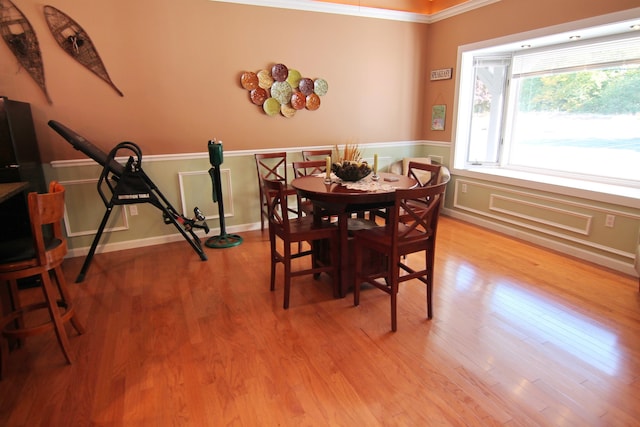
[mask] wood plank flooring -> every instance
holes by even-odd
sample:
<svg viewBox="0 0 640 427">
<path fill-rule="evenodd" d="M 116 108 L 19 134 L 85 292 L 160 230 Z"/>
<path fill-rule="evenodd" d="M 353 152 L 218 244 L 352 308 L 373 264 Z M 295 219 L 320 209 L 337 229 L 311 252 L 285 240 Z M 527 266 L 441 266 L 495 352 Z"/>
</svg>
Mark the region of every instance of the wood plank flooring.
<svg viewBox="0 0 640 427">
<path fill-rule="evenodd" d="M 185 242 L 96 255 L 83 284 L 73 284 L 84 258 L 68 259 L 63 267 L 87 334 L 70 337 L 75 363 L 67 366 L 53 334 L 32 338 L 10 355 L 6 378 L 0 382 L 0 426 L 540 426 L 635 426 L 640 418 L 640 298 L 638 280 L 442 216 L 438 235 L 433 320 L 426 320 L 425 289 L 412 281 L 401 286 L 398 305 L 398 332 L 390 333 L 389 296 L 375 289 L 364 289 L 359 307 L 354 307 L 351 292 L 343 299 L 333 299 L 329 278 L 300 277 L 293 280 L 290 310 L 282 310 L 282 268 L 278 269 L 277 291 L 269 292 L 268 236 L 258 231 L 243 233 L 244 244 L 230 249 L 206 249 L 210 260 L 203 263 Z"/>
</svg>

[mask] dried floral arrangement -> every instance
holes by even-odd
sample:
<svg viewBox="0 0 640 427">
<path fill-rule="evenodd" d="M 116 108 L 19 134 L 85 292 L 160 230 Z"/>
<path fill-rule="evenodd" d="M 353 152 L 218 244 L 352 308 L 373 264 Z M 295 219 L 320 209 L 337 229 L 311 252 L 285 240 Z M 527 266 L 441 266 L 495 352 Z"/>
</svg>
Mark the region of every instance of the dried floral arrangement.
<svg viewBox="0 0 640 427">
<path fill-rule="evenodd" d="M 341 153 L 339 148 L 336 144 L 334 147 L 334 159 L 337 160 L 333 162 L 341 163 L 348 162 L 360 162 L 362 158 L 360 150 L 358 144 L 354 144 L 346 143 Z"/>
<path fill-rule="evenodd" d="M 337 145 L 334 148 L 334 159 L 336 159 L 331 166 L 331 171 L 344 181 L 357 181 L 369 175 L 372 171 L 367 162 L 362 160 L 362 156 L 358 144 L 352 144 L 346 143 L 341 153 Z"/>
</svg>

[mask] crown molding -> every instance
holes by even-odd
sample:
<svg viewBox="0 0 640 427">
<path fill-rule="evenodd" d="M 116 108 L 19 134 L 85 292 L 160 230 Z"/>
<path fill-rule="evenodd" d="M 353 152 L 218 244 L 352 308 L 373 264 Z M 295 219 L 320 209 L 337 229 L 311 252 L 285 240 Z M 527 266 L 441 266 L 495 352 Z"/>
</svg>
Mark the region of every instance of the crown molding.
<svg viewBox="0 0 640 427">
<path fill-rule="evenodd" d="M 255 6 L 300 10 L 305 11 L 346 15 L 359 17 L 383 19 L 419 23 L 430 23 L 449 18 L 499 1 L 501 0 L 469 0 L 462 4 L 452 7 L 431 15 L 366 7 L 320 2 L 309 0 L 208 0 L 215 2 L 231 3 Z"/>
</svg>

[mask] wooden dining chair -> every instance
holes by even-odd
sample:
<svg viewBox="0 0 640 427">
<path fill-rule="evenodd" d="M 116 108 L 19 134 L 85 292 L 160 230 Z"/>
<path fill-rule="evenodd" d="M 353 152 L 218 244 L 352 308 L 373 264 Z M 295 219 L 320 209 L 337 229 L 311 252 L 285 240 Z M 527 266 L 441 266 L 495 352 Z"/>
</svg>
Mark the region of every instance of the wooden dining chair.
<svg viewBox="0 0 640 427">
<path fill-rule="evenodd" d="M 355 270 L 354 305 L 359 306 L 362 283 L 370 284 L 389 294 L 391 302 L 391 331 L 397 331 L 397 296 L 399 283 L 413 279 L 419 280 L 426 285 L 427 317 L 432 318 L 432 304 L 433 282 L 436 234 L 440 208 L 447 181 L 436 185 L 411 189 L 396 189 L 395 194 L 395 204 L 389 211 L 389 217 L 386 225 L 370 229 L 354 231 Z M 381 268 L 371 272 L 363 272 L 363 254 L 367 250 L 383 254 L 385 261 Z M 406 255 L 424 251 L 424 267 L 417 267 L 408 263 L 412 259 Z"/>
<path fill-rule="evenodd" d="M 10 242 L 8 248 L 0 247 L 0 281 L 7 283 L 11 312 L 4 316 L 0 323 L 3 337 L 7 339 L 0 343 L 0 374 L 4 374 L 9 354 L 9 341 L 20 344 L 24 338 L 54 330 L 59 344 L 68 363 L 72 363 L 71 351 L 65 325 L 69 321 L 79 334 L 85 332 L 77 317 L 66 286 L 66 282 L 62 268 L 63 259 L 67 252 L 67 245 L 61 223 L 64 213 L 64 200 L 65 188 L 55 181 L 50 183 L 49 193 L 43 194 L 32 192 L 28 194 L 28 207 L 32 233 L 31 238 Z M 18 280 L 34 276 L 43 292 L 44 301 L 21 305 Z M 48 310 L 48 319 L 43 323 L 27 322 L 27 314 L 43 309 Z M 52 283 L 54 278 L 57 286 Z"/>
<path fill-rule="evenodd" d="M 441 178 L 441 170 L 442 166 L 430 163 L 426 158 L 424 162 L 417 160 L 413 160 L 407 161 L 405 166 L 406 174 L 409 178 L 415 179 L 420 187 L 431 186 L 440 182 Z M 382 210 L 376 210 L 370 214 L 376 217 L 387 218 L 387 213 Z"/>
<path fill-rule="evenodd" d="M 298 276 L 326 272 L 331 274 L 334 288 L 334 295 L 337 290 L 339 243 L 337 226 L 323 221 L 319 224 L 314 224 L 313 216 L 306 216 L 290 218 L 287 212 L 287 196 L 284 184 L 280 181 L 262 180 L 263 191 L 267 198 L 269 229 L 271 269 L 270 284 L 270 289 L 275 291 L 276 264 L 281 263 L 284 267 L 284 310 L 289 307 L 291 279 Z M 322 241 L 328 242 L 328 251 L 331 255 L 329 263 L 323 264 L 316 254 L 315 250 L 302 248 L 300 244 L 304 242 L 315 242 Z M 309 257 L 311 264 L 308 268 L 292 271 L 292 260 L 303 257 Z M 298 243 L 296 252 L 292 251 L 292 243 Z"/>
<path fill-rule="evenodd" d="M 260 204 L 260 212 L 261 230 L 264 230 L 265 221 L 268 221 L 267 199 L 263 191 L 262 180 L 273 180 L 282 182 L 285 186 L 285 194 L 288 196 L 296 195 L 296 191 L 288 185 L 287 170 L 287 156 L 286 152 L 273 152 L 271 153 L 256 153 L 255 158 L 258 181 Z M 290 212 L 298 216 L 302 214 L 295 209 L 289 207 Z"/>
<path fill-rule="evenodd" d="M 442 181 L 441 170 L 442 166 L 437 164 L 417 162 L 418 161 L 409 161 L 407 171 L 407 176 L 416 180 L 419 186 L 424 187 L 436 185 Z M 416 204 L 410 200 L 406 203 L 413 204 L 415 209 L 424 208 L 423 204 L 414 205 Z"/>
<path fill-rule="evenodd" d="M 320 160 L 325 161 L 327 156 L 330 157 L 334 154 L 332 149 L 319 149 L 317 150 L 302 150 L 302 157 L 304 161 L 309 161 Z"/>
</svg>

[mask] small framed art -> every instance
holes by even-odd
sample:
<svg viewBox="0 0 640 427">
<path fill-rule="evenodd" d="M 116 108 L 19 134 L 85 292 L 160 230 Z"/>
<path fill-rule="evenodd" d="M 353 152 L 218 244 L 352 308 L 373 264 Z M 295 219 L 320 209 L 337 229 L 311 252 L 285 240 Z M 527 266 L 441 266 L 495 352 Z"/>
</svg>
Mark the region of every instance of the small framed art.
<svg viewBox="0 0 640 427">
<path fill-rule="evenodd" d="M 431 130 L 444 130 L 445 125 L 446 113 L 446 105 L 442 104 L 443 105 L 433 105 L 432 109 Z"/>
</svg>

